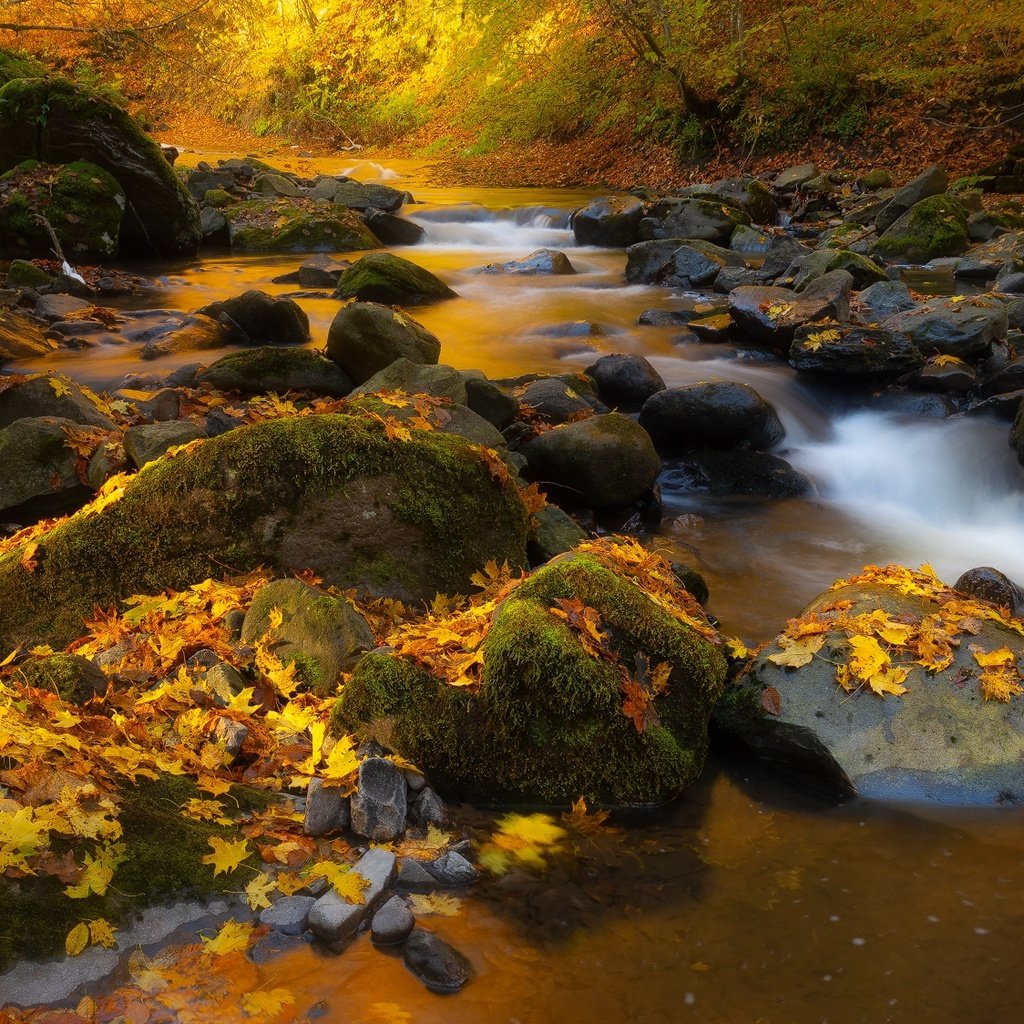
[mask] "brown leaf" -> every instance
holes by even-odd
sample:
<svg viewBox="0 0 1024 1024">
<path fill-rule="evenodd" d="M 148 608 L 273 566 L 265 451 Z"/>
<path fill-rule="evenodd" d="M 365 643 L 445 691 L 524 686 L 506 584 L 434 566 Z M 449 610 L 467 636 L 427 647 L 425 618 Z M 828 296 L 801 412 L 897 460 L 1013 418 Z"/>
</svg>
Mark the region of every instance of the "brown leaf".
<svg viewBox="0 0 1024 1024">
<path fill-rule="evenodd" d="M 775 687 L 769 686 L 762 689 L 760 697 L 760 704 L 762 708 L 766 713 L 777 717 L 781 712 L 781 697 L 778 690 Z"/>
</svg>

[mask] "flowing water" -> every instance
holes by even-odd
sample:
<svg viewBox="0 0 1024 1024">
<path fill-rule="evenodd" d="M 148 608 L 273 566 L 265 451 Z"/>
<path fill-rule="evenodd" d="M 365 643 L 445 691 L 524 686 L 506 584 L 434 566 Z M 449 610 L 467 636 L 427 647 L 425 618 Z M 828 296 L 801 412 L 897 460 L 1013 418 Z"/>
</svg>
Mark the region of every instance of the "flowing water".
<svg viewBox="0 0 1024 1024">
<path fill-rule="evenodd" d="M 1024 1006 L 1024 974 L 1018 965 L 1024 934 L 1024 820 L 1021 810 L 981 811 L 896 807 L 857 801 L 838 807 L 820 805 L 755 766 L 718 757 L 699 784 L 671 807 L 555 872 L 543 885 L 524 878 L 481 887 L 457 918 L 430 918 L 426 923 L 469 954 L 480 977 L 454 999 L 427 995 L 395 959 L 372 949 L 364 935 L 337 960 L 301 948 L 264 967 L 265 983 L 301 991 L 299 1010 L 326 999 L 332 1022 L 371 1020 L 382 1002 L 400 1004 L 414 1021 L 567 1024 L 587 1022 L 982 1022 L 1012 1020 Z M 930 563 L 947 582 L 973 565 L 993 565 L 1024 582 L 1024 475 L 1007 444 L 1007 425 L 978 419 L 922 419 L 851 407 L 798 381 L 788 366 L 714 345 L 676 344 L 673 330 L 635 326 L 643 308 L 673 308 L 674 296 L 665 289 L 623 285 L 623 253 L 574 246 L 567 213 L 591 197 L 583 192 L 438 188 L 428 183 L 421 166 L 399 162 L 389 167 L 338 161 L 315 168 L 409 188 L 421 202 L 405 212 L 428 232 L 424 244 L 403 253 L 450 282 L 461 297 L 414 314 L 442 340 L 442 361 L 497 377 L 533 371 L 575 372 L 609 351 L 643 354 L 672 385 L 716 378 L 748 382 L 776 406 L 788 433 L 779 453 L 812 478 L 817 490 L 811 497 L 774 502 L 714 499 L 665 489 L 666 518 L 648 543 L 700 569 L 711 587 L 710 607 L 725 629 L 755 643 L 770 636 L 832 580 L 874 562 Z M 298 264 L 296 256 L 223 256 L 170 266 L 134 268 L 163 280 L 142 304 L 152 308 L 191 309 L 254 287 L 283 295 L 293 290 L 270 281 Z M 108 388 L 131 372 L 166 372 L 189 356 L 141 365 L 135 343 L 55 355 L 47 365 Z M 530 278 L 477 276 L 472 268 L 524 255 L 541 245 L 566 250 L 578 272 L 574 277 Z M 314 345 L 323 346 L 338 301 L 316 296 L 298 298 L 311 320 Z"/>
</svg>

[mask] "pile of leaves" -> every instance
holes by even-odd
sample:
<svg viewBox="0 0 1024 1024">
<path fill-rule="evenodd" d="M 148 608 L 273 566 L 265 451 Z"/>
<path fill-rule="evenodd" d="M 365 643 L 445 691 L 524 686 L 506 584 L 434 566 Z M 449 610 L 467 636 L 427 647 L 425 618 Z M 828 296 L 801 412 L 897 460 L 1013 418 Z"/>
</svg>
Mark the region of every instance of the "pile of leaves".
<svg viewBox="0 0 1024 1024">
<path fill-rule="evenodd" d="M 834 645 L 837 633 L 843 636 L 847 650 L 846 660 L 835 664 L 836 682 L 848 693 L 865 688 L 880 696 L 906 694 L 908 677 L 916 666 L 930 675 L 951 667 L 957 649 L 968 638 L 980 634 L 984 622 L 993 622 L 1024 637 L 1024 621 L 1012 616 L 1008 609 L 966 596 L 942 583 L 928 564 L 915 571 L 899 565 L 867 566 L 861 573 L 833 584 L 835 591 L 855 584 L 890 587 L 901 595 L 920 597 L 937 606 L 932 613 L 891 615 L 880 609 L 852 615 L 853 600 L 838 599 L 790 621 L 778 640 L 781 650 L 767 656 L 768 662 L 797 669 L 817 658 L 829 661 L 821 652 L 827 640 Z M 969 647 L 978 666 L 979 693 L 983 699 L 1007 702 L 1024 693 L 1023 677 L 1015 654 L 1007 647 L 989 651 L 971 642 Z"/>
</svg>

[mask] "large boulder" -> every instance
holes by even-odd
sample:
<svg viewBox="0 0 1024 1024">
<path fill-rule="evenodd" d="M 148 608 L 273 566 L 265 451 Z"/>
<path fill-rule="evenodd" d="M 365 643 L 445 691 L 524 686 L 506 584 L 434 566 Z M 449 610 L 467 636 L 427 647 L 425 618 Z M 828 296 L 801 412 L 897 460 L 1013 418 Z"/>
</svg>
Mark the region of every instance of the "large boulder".
<svg viewBox="0 0 1024 1024">
<path fill-rule="evenodd" d="M 641 409 L 639 422 L 650 435 L 659 450 L 678 451 L 694 448 L 707 448 L 725 450 L 746 447 L 762 450 L 769 448 L 782 439 L 784 430 L 774 408 L 749 385 L 725 381 L 713 381 L 666 389 L 651 396 Z"/>
<path fill-rule="evenodd" d="M 693 781 L 700 771 L 707 745 L 706 728 L 710 707 L 722 685 L 726 665 L 698 604 L 677 584 L 673 585 L 667 564 L 657 604 L 606 556 L 576 553 L 538 570 L 480 623 L 487 632 L 479 646 L 482 662 L 479 687 L 452 686 L 395 654 L 371 653 L 360 662 L 336 705 L 331 728 L 375 735 L 387 727 L 390 745 L 448 791 L 486 798 L 564 802 L 581 796 L 618 803 L 660 803 Z M 573 616 L 582 616 L 602 636 L 597 648 L 592 634 L 581 634 Z"/>
<path fill-rule="evenodd" d="M 932 299 L 912 309 L 894 314 L 882 322 L 879 326 L 892 331 L 906 334 L 923 355 L 950 355 L 965 359 L 982 355 L 988 351 L 992 342 L 1006 336 L 1008 328 L 1006 307 L 998 300 L 954 297 Z"/>
<path fill-rule="evenodd" d="M 814 784 L 842 795 L 949 803 L 1019 803 L 1024 797 L 1024 688 L 1018 667 L 1024 654 L 1020 623 L 994 605 L 955 592 L 929 574 L 892 566 L 871 568 L 817 597 L 753 662 L 746 673 L 727 688 L 714 713 L 718 726 L 763 757 L 806 776 Z"/>
<path fill-rule="evenodd" d="M 233 340 L 253 344 L 301 344 L 309 340 L 310 334 L 308 317 L 295 301 L 287 298 L 277 298 L 256 289 L 251 289 L 237 296 L 215 302 L 196 310 L 196 316 L 207 317 L 226 326 L 232 334 Z"/>
<path fill-rule="evenodd" d="M 797 329 L 789 354 L 789 363 L 795 370 L 845 379 L 895 377 L 923 367 L 925 360 L 908 336 L 902 333 L 880 328 L 833 324 L 820 325 L 810 324 Z"/>
<path fill-rule="evenodd" d="M 682 238 L 703 240 L 722 245 L 727 245 L 735 228 L 741 224 L 750 224 L 751 218 L 740 209 L 729 204 L 708 199 L 671 197 L 655 203 L 640 224 L 640 238 L 647 239 Z"/>
<path fill-rule="evenodd" d="M 115 427 L 103 400 L 88 388 L 64 376 L 49 373 L 15 378 L 12 384 L 0 391 L 0 427 L 6 426 L 22 418 L 42 416 L 64 418 L 76 423 L 111 430 Z"/>
<path fill-rule="evenodd" d="M 958 255 L 968 248 L 967 223 L 967 211 L 959 201 L 949 196 L 939 195 L 922 200 L 891 224 L 875 243 L 872 252 L 889 259 L 897 259 L 912 263 L 924 263 L 937 258 Z"/>
<path fill-rule="evenodd" d="M 352 179 L 338 182 L 331 197 L 334 203 L 356 210 L 363 211 L 374 209 L 389 213 L 393 213 L 401 207 L 407 198 L 407 193 L 383 184 L 365 184 Z"/>
<path fill-rule="evenodd" d="M 198 380 L 207 383 L 220 390 L 256 394 L 268 392 L 282 393 L 293 390 L 302 390 L 333 397 L 343 397 L 351 392 L 354 384 L 347 374 L 335 363 L 316 352 L 305 349 L 265 346 L 229 354 L 218 360 L 201 373 Z"/>
<path fill-rule="evenodd" d="M 232 250 L 248 252 L 337 252 L 374 249 L 379 247 L 379 241 L 357 214 L 344 207 L 333 205 L 325 201 L 277 199 L 253 199 L 227 207 L 223 212 L 228 224 L 229 237 Z"/>
<path fill-rule="evenodd" d="M 26 638 L 44 637 L 62 644 L 79 633 L 83 616 L 131 594 L 185 587 L 231 567 L 243 571 L 263 564 L 283 573 L 311 568 L 330 585 L 363 587 L 371 593 L 415 600 L 430 599 L 438 592 L 467 592 L 472 574 L 490 559 L 524 565 L 528 515 L 517 486 L 503 475 L 493 476 L 489 457 L 457 436 L 416 430 L 408 440 L 389 440 L 385 424 L 369 418 L 325 414 L 274 420 L 239 428 L 149 465 L 88 508 L 39 536 L 38 569 L 22 566 L 23 548 L 17 547 L 0 557 L 0 645 L 9 649 Z"/>
<path fill-rule="evenodd" d="M 436 336 L 404 312 L 376 302 L 356 302 L 343 307 L 336 315 L 328 332 L 327 355 L 347 373 L 358 386 L 400 358 L 422 365 L 437 364 L 442 346 Z"/>
<path fill-rule="evenodd" d="M 775 224 L 778 214 L 778 208 L 769 186 L 755 178 L 720 179 L 711 186 L 711 192 L 744 211 L 755 224 L 770 225 Z"/>
<path fill-rule="evenodd" d="M 641 200 L 631 196 L 597 198 L 585 207 L 575 212 L 572 219 L 573 231 L 577 244 L 615 248 L 624 248 L 640 240 L 639 227 L 645 208 Z"/>
<path fill-rule="evenodd" d="M 730 250 L 706 241 L 686 238 L 668 238 L 639 242 L 628 247 L 625 277 L 628 283 L 653 284 L 674 287 L 698 287 L 712 282 L 723 267 L 744 267 L 743 256 Z"/>
<path fill-rule="evenodd" d="M 571 275 L 577 272 L 566 255 L 559 251 L 546 248 L 541 248 L 519 259 L 485 265 L 476 272 L 483 274 L 496 274 L 520 276 L 555 275 Z"/>
<path fill-rule="evenodd" d="M 432 273 L 406 259 L 387 253 L 374 253 L 363 257 L 342 274 L 335 295 L 340 298 L 355 298 L 362 302 L 376 302 L 391 305 L 417 305 L 457 297 L 455 292 Z"/>
<path fill-rule="evenodd" d="M 854 289 L 860 290 L 889 279 L 884 270 L 868 257 L 847 250 L 823 248 L 795 261 L 793 268 L 796 272 L 793 284 L 794 289 L 799 293 L 814 281 L 835 270 L 845 270 L 852 276 Z"/>
<path fill-rule="evenodd" d="M 77 455 L 68 442 L 68 431 L 77 427 L 73 421 L 65 418 L 46 416 L 19 419 L 0 428 L 0 464 L 3 468 L 0 478 L 0 513 L 32 499 L 56 499 L 58 505 L 69 493 L 82 490 L 82 483 L 77 473 Z"/>
<path fill-rule="evenodd" d="M 544 432 L 524 447 L 528 477 L 560 497 L 564 494 L 591 508 L 616 508 L 628 506 L 644 496 L 653 485 L 660 470 L 660 460 L 646 431 L 630 418 L 614 413 L 592 417 Z"/>
<path fill-rule="evenodd" d="M 944 194 L 948 186 L 948 178 L 944 169 L 936 164 L 927 169 L 905 186 L 896 191 L 881 208 L 874 219 L 875 226 L 880 233 L 884 232 L 916 204 L 928 198 Z"/>
<path fill-rule="evenodd" d="M 46 79 L 15 79 L 0 89 L 0 171 L 8 171 L 27 159 L 66 165 L 81 160 L 97 165 L 115 178 L 128 199 L 119 237 L 121 254 L 194 255 L 201 239 L 199 208 L 155 143 L 126 111 L 67 81 Z"/>
<path fill-rule="evenodd" d="M 603 356 L 584 370 L 585 374 L 595 381 L 601 400 L 610 407 L 620 406 L 627 409 L 638 408 L 653 394 L 665 388 L 665 381 L 647 359 L 639 355 L 616 353 Z"/>
<path fill-rule="evenodd" d="M 121 227 L 126 201 L 125 194 L 114 177 L 96 165 L 81 161 L 58 167 L 27 161 L 0 177 L 0 255 L 25 255 L 52 258 L 53 242 L 41 216 L 52 227 L 66 256 L 76 262 L 109 259 L 117 256 Z"/>
</svg>

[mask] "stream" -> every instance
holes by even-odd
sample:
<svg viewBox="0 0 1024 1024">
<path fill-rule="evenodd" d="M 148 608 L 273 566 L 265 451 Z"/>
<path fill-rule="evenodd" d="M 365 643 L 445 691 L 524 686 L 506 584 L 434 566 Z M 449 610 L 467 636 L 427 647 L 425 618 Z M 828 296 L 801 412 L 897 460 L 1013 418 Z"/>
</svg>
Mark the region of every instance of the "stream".
<svg viewBox="0 0 1024 1024">
<path fill-rule="evenodd" d="M 396 958 L 374 950 L 364 934 L 338 959 L 326 960 L 309 948 L 295 949 L 261 968 L 264 983 L 298 992 L 297 1015 L 326 999 L 332 1023 L 376 1020 L 374 1004 L 397 1003 L 414 1022 L 540 1024 L 700 1021 L 757 1024 L 887 1022 L 1003 1022 L 1024 1007 L 1024 974 L 1018 965 L 1024 936 L 1024 824 L 1021 811 L 892 806 L 859 800 L 836 807 L 794 789 L 758 765 L 718 751 L 698 784 L 658 815 L 623 823 L 624 833 L 595 845 L 542 883 L 523 878 L 484 883 L 466 899 L 460 915 L 423 920 L 469 956 L 479 977 L 455 998 L 427 994 Z M 787 431 L 778 453 L 814 480 L 816 494 L 782 501 L 707 498 L 664 486 L 665 520 L 644 542 L 700 570 L 710 587 L 709 609 L 728 632 L 754 644 L 774 635 L 816 593 L 868 563 L 930 564 L 947 583 L 971 566 L 991 565 L 1024 582 L 1024 473 L 1007 444 L 1008 425 L 982 419 L 916 419 L 890 411 L 854 409 L 798 379 L 788 366 L 718 345 L 673 343 L 674 329 L 635 326 L 644 308 L 674 309 L 669 289 L 623 285 L 624 253 L 575 246 L 567 215 L 594 192 L 445 188 L 432 185 L 422 163 L 303 162 L 302 172 L 347 173 L 409 189 L 420 202 L 404 211 L 428 232 L 422 245 L 399 252 L 442 277 L 461 297 L 413 314 L 442 340 L 441 361 L 496 376 L 581 370 L 607 352 L 647 356 L 670 386 L 717 378 L 749 383 L 775 406 Z M 142 301 L 153 308 L 189 309 L 257 287 L 276 295 L 295 291 L 271 279 L 295 268 L 302 257 L 211 255 L 184 264 L 126 267 L 164 281 Z M 130 372 L 168 372 L 194 354 L 140 364 L 137 346 L 113 346 L 55 354 L 43 365 L 108 390 Z M 470 269 L 524 255 L 542 246 L 565 250 L 579 273 L 573 277 L 477 276 Z M 316 347 L 323 347 L 338 300 L 303 296 Z"/>
</svg>

